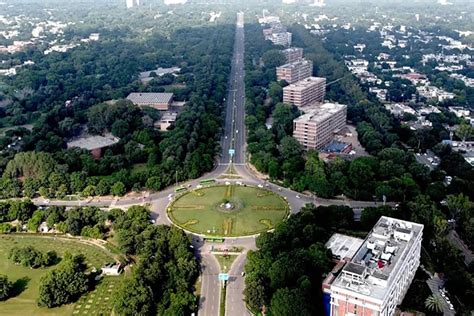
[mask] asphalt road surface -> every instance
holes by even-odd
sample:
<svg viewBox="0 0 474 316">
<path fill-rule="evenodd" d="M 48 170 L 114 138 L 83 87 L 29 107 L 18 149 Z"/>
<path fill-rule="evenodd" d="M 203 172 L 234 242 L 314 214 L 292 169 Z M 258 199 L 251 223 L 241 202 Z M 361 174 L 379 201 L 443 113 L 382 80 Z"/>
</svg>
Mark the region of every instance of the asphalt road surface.
<svg viewBox="0 0 474 316">
<path fill-rule="evenodd" d="M 226 309 L 225 315 L 229 316 L 240 315 L 244 316 L 248 315 L 252 315 L 248 310 L 244 302 L 244 296 L 243 292 L 245 287 L 244 276 L 242 275 L 246 262 L 247 253 L 246 255 L 246 251 L 236 258 L 229 272 L 229 280 L 227 284 L 226 295 Z"/>
<path fill-rule="evenodd" d="M 240 164 L 245 163 L 245 101 L 244 72 L 244 18 L 243 13 L 238 13 L 233 56 L 229 84 L 229 89 L 226 101 L 226 111 L 224 133 L 222 141 L 222 149 L 220 163 L 225 164 L 232 162 L 236 164 Z M 234 153 L 230 153 L 229 150 L 234 151 Z"/>
<path fill-rule="evenodd" d="M 201 261 L 201 279 L 202 283 L 201 288 L 201 292 L 199 304 L 199 315 L 219 315 L 220 301 L 220 295 L 221 291 L 220 284 L 218 280 L 218 275 L 220 271 L 219 263 L 213 254 L 202 252 L 200 257 Z"/>
</svg>

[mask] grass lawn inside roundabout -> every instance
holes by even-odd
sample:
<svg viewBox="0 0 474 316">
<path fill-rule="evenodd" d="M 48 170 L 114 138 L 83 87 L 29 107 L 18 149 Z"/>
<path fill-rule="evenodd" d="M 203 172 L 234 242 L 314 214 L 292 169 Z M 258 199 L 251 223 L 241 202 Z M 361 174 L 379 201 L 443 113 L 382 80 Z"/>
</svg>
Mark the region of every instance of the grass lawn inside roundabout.
<svg viewBox="0 0 474 316">
<path fill-rule="evenodd" d="M 229 237 L 244 236 L 256 234 L 272 229 L 287 218 L 289 211 L 288 203 L 280 196 L 266 189 L 250 186 L 226 185 L 218 185 L 189 191 L 176 197 L 167 208 L 168 214 L 173 223 L 185 230 L 210 236 Z"/>
</svg>

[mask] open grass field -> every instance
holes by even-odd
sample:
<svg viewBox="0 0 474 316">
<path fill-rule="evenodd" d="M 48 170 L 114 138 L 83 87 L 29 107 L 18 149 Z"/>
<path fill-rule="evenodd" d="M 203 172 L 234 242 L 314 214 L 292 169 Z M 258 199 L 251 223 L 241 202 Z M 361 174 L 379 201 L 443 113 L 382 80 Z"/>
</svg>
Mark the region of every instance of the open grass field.
<svg viewBox="0 0 474 316">
<path fill-rule="evenodd" d="M 226 186 L 215 186 L 204 188 L 189 192 L 177 197 L 167 210 L 172 221 L 179 226 L 190 231 L 207 235 L 220 236 L 240 236 L 256 234 L 273 228 L 287 217 L 289 210 L 287 202 L 281 197 L 270 191 L 256 187 L 230 185 Z M 229 202 L 229 208 L 224 207 Z"/>
<path fill-rule="evenodd" d="M 54 267 L 36 269 L 32 269 L 14 264 L 8 259 L 8 254 L 10 249 L 15 246 L 21 247 L 30 245 L 42 251 L 55 250 L 61 257 L 66 250 L 74 254 L 83 254 L 86 258 L 89 268 L 95 267 L 99 268 L 105 263 L 113 261 L 112 255 L 104 250 L 96 246 L 81 243 L 75 240 L 27 235 L 0 235 L 0 274 L 4 274 L 8 276 L 9 280 L 15 283 L 14 287 L 15 293 L 14 297 L 0 303 L 0 315 L 71 315 L 76 311 L 75 307 L 78 303 L 51 309 L 38 307 L 36 303 L 39 287 L 39 283 L 41 276 Z M 81 313 L 76 315 L 110 315 L 110 313 L 98 313 L 92 309 L 84 314 L 85 306 L 84 309 L 79 309 Z M 106 311 L 110 306 L 105 299 L 98 303 L 98 307 L 101 303 Z M 99 292 L 103 286 L 101 282 L 96 289 Z M 103 283 L 106 284 L 108 278 L 104 278 Z M 121 279 L 118 278 L 112 282 L 116 282 Z M 92 293 L 88 293 L 87 297 L 90 297 Z"/>
</svg>

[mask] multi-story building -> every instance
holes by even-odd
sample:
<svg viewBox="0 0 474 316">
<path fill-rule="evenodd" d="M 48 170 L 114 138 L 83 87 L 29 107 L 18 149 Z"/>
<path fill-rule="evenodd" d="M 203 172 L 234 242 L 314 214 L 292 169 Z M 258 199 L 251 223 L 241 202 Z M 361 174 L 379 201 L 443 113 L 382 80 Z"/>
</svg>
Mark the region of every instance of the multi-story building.
<svg viewBox="0 0 474 316">
<path fill-rule="evenodd" d="M 271 41 L 276 45 L 281 45 L 287 47 L 291 46 L 292 40 L 292 33 L 288 32 L 276 33 L 273 32 L 271 35 L 270 40 Z"/>
<path fill-rule="evenodd" d="M 337 276 L 328 277 L 323 284 L 323 289 L 326 299 L 329 295 L 329 316 L 345 316 L 350 315 L 373 316 L 395 316 L 396 306 L 401 303 L 413 279 L 420 262 L 420 254 L 422 238 L 423 225 L 383 216 L 379 220 L 350 261 L 346 263 Z"/>
<path fill-rule="evenodd" d="M 287 63 L 292 63 L 297 61 L 303 58 L 303 48 L 292 47 L 281 51 L 285 55 Z"/>
<path fill-rule="evenodd" d="M 310 108 L 308 112 L 293 120 L 293 137 L 297 139 L 300 144 L 307 150 L 313 149 L 321 149 L 332 141 L 335 134 L 345 127 L 347 114 L 347 106 L 342 104 L 327 103 Z"/>
<path fill-rule="evenodd" d="M 301 60 L 291 63 L 285 64 L 276 68 L 277 80 L 284 80 L 290 84 L 294 83 L 312 76 L 313 68 L 313 62 L 305 59 L 299 59 Z"/>
<path fill-rule="evenodd" d="M 316 77 L 310 77 L 289 85 L 283 88 L 283 102 L 286 103 L 292 104 L 299 107 L 303 107 L 312 104 L 316 102 L 323 102 L 325 97 L 326 78 Z"/>
</svg>

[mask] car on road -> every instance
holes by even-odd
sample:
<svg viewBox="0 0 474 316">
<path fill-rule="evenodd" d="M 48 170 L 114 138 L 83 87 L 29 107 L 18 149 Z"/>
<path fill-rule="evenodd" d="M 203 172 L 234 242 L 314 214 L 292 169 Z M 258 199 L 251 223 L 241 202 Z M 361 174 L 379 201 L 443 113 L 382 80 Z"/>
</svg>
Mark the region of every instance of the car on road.
<svg viewBox="0 0 474 316">
<path fill-rule="evenodd" d="M 153 224 L 155 224 L 157 222 L 153 219 L 152 219 L 149 221 Z"/>
<path fill-rule="evenodd" d="M 298 194 L 297 193 L 296 198 L 300 199 L 302 197 Z"/>
<path fill-rule="evenodd" d="M 241 274 L 242 278 L 243 277 L 245 276 L 245 272 L 243 271 Z"/>
<path fill-rule="evenodd" d="M 258 184 L 259 189 L 260 188 L 263 188 L 263 185 L 262 184 Z"/>
<path fill-rule="evenodd" d="M 230 182 L 226 181 L 225 184 L 226 185 L 230 185 Z"/>
<path fill-rule="evenodd" d="M 44 203 L 49 204 L 50 202 L 50 200 L 49 199 L 46 199 L 45 198 Z"/>
<path fill-rule="evenodd" d="M 236 135 L 238 132 L 238 130 L 236 130 Z"/>
<path fill-rule="evenodd" d="M 168 196 L 169 199 L 173 197 L 173 194 L 171 192 Z"/>
</svg>

